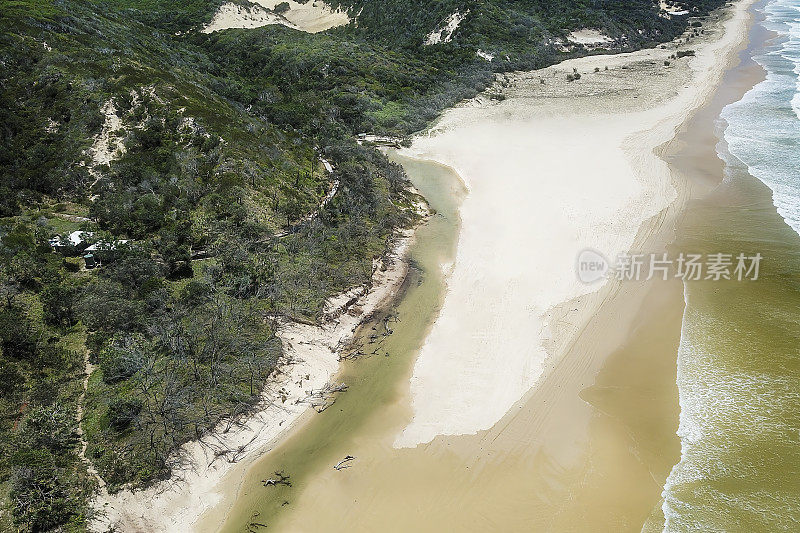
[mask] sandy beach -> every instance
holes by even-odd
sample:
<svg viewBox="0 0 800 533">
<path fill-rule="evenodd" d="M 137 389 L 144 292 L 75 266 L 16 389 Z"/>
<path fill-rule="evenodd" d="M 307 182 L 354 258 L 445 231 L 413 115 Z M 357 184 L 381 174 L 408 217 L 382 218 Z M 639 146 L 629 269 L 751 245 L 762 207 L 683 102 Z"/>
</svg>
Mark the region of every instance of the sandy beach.
<svg viewBox="0 0 800 533">
<path fill-rule="evenodd" d="M 570 338 L 564 329 L 573 329 L 595 310 L 588 297 L 571 303 L 569 314 L 553 321 L 553 308 L 598 291 L 598 285 L 584 285 L 576 278 L 574 264 L 581 249 L 594 248 L 612 261 L 618 254 L 633 249 L 637 234 L 646 237 L 663 226 L 665 212 L 684 192 L 656 151 L 674 137 L 678 127 L 711 97 L 746 34 L 748 1 L 737 3 L 723 25 L 706 25 L 704 35 L 656 49 L 614 56 L 595 56 L 571 60 L 541 71 L 505 76 L 494 90 L 506 98 L 498 104 L 482 97 L 449 111 L 408 150 L 411 154 L 450 165 L 457 170 L 470 191 L 460 213 L 463 221 L 458 255 L 442 312 L 419 357 L 411 383 L 414 418 L 396 439 L 396 446 L 415 446 L 441 435 L 473 434 L 491 427 L 543 376 L 550 349 Z M 690 49 L 695 55 L 679 58 L 670 56 Z M 567 82 L 567 74 L 580 73 L 579 81 Z"/>
<path fill-rule="evenodd" d="M 673 0 L 568 2 L 397 0 L 235 0 L 117 3 L 17 0 L 3 10 L 0 164 L 0 377 L 0 531 L 123 533 L 485 533 L 569 533 L 800 532 L 800 0 Z"/>
<path fill-rule="evenodd" d="M 284 531 L 537 530 L 640 531 L 643 524 L 658 524 L 664 480 L 680 457 L 676 363 L 684 301 L 681 281 L 608 282 L 603 285 L 582 285 L 574 275 L 577 252 L 589 246 L 613 258 L 619 251 L 664 252 L 675 237 L 675 223 L 697 185 L 666 163 L 676 154 L 675 136 L 715 95 L 724 76 L 747 43 L 752 1 L 744 0 L 714 14 L 698 36 L 682 38 L 663 47 L 626 54 L 575 59 L 540 71 L 504 76 L 488 92 L 449 111 L 403 155 L 445 163 L 456 170 L 469 190 L 458 212 L 461 222 L 455 261 L 439 264 L 448 284 L 437 319 L 391 400 L 363 424 L 338 435 L 329 423 L 323 437 L 330 447 L 323 450 L 307 440 L 323 431 L 308 427 L 300 451 L 283 445 L 279 454 L 252 467 L 222 530 L 235 531 L 256 518 Z M 308 450 L 314 450 L 313 465 L 303 470 L 295 488 L 264 494 L 253 481 L 273 468 L 300 465 L 312 459 Z M 343 453 L 358 456 L 357 466 L 340 473 L 329 467 Z M 709 142 L 703 157 L 714 159 L 712 134 L 701 132 Z M 694 55 L 671 57 L 689 49 Z M 567 82 L 577 70 L 581 80 Z M 404 335 L 401 320 L 395 335 Z"/>
</svg>

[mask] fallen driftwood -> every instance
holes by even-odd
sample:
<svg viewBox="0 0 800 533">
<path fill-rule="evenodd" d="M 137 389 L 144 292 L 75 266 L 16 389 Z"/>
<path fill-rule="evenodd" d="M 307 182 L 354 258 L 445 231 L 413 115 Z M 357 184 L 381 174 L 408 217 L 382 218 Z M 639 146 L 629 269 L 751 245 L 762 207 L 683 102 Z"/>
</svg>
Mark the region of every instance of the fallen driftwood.
<svg viewBox="0 0 800 533">
<path fill-rule="evenodd" d="M 335 398 L 332 396 L 336 393 L 346 392 L 348 390 L 348 386 L 343 383 L 336 385 L 328 384 L 320 389 L 308 391 L 306 398 L 297 399 L 295 403 L 307 402 L 320 413 L 328 408 L 335 403 Z"/>
<path fill-rule="evenodd" d="M 327 399 L 325 403 L 319 405 L 315 405 L 313 406 L 317 413 L 321 413 L 328 409 L 329 408 L 334 404 L 335 404 L 335 398 L 332 399 L 328 400 Z"/>
<path fill-rule="evenodd" d="M 339 361 L 352 360 L 367 356 L 384 355 L 389 357 L 389 353 L 384 349 L 384 345 L 389 337 L 395 332 L 390 326 L 391 323 L 400 321 L 399 316 L 395 313 L 387 315 L 380 320 L 378 324 L 374 325 L 370 328 L 373 333 L 368 334 L 362 338 L 353 341 L 341 349 L 337 348 L 340 354 Z M 379 325 L 382 329 L 379 331 Z"/>
<path fill-rule="evenodd" d="M 261 480 L 263 486 L 266 487 L 282 485 L 291 487 L 292 485 L 290 480 L 290 476 L 286 474 L 282 471 L 277 471 L 272 474 L 276 477 L 272 478 Z"/>
<path fill-rule="evenodd" d="M 226 461 L 230 463 L 234 463 L 238 462 L 241 456 L 246 453 L 248 448 L 256 439 L 258 435 L 254 435 L 248 442 L 233 449 L 227 448 L 214 449 L 214 445 L 209 444 L 207 447 L 214 450 L 213 453 L 213 459 L 208 464 L 210 467 L 218 458 L 225 458 Z"/>
<path fill-rule="evenodd" d="M 338 471 L 341 470 L 348 468 L 353 465 L 350 464 L 354 459 L 355 461 L 355 457 L 350 455 L 347 455 L 343 460 L 336 464 L 333 468 Z"/>
<path fill-rule="evenodd" d="M 346 360 L 354 360 L 365 355 L 364 348 L 364 341 L 360 338 L 352 341 L 341 347 L 337 346 L 339 355 L 338 359 L 340 362 Z"/>
</svg>

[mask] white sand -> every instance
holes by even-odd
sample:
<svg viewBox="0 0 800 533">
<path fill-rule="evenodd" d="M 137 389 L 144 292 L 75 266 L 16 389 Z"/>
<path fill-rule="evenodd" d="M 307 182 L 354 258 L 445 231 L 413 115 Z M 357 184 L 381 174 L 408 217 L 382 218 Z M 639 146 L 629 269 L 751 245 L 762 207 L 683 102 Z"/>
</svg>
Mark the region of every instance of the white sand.
<svg viewBox="0 0 800 533">
<path fill-rule="evenodd" d="M 494 59 L 494 55 L 483 51 L 479 49 L 476 51 L 476 55 L 481 58 L 485 60 L 490 62 Z"/>
<path fill-rule="evenodd" d="M 690 45 L 698 56 L 662 65 L 676 46 L 615 56 L 596 56 L 572 60 L 542 71 L 514 76 L 505 101 L 497 105 L 480 98 L 447 112 L 427 136 L 418 137 L 406 154 L 438 161 L 456 169 L 470 190 L 460 210 L 462 221 L 458 252 L 442 311 L 419 355 L 411 381 L 413 420 L 396 438 L 395 447 L 412 447 L 442 435 L 472 434 L 491 427 L 533 386 L 541 375 L 555 324 L 548 323 L 548 312 L 559 304 L 598 289 L 599 285 L 585 286 L 576 279 L 574 265 L 578 251 L 591 246 L 611 258 L 631 247 L 642 222 L 663 210 L 675 197 L 668 166 L 653 150 L 673 138 L 677 128 L 712 95 L 745 31 L 750 0 L 738 2 L 724 25 Z M 580 81 L 568 84 L 564 79 L 575 69 L 583 75 Z M 655 77 L 658 83 L 641 83 L 644 75 Z"/>
<path fill-rule="evenodd" d="M 590 47 L 594 46 L 595 47 L 613 42 L 614 40 L 597 30 L 591 29 L 583 29 L 570 33 L 569 38 L 570 41 Z"/>
<path fill-rule="evenodd" d="M 689 14 L 689 12 L 673 5 L 671 3 L 664 0 L 660 0 L 660 10 L 661 14 L 667 18 L 674 16 L 680 16 Z"/>
<path fill-rule="evenodd" d="M 236 465 L 245 465 L 271 450 L 297 419 L 311 407 L 320 408 L 332 399 L 333 378 L 339 367 L 339 352 L 347 343 L 364 318 L 394 297 L 407 273 L 405 255 L 413 235 L 410 231 L 400 236 L 388 262 L 375 261 L 371 289 L 359 287 L 331 299 L 326 306 L 326 320 L 321 327 L 296 323 L 284 323 L 279 332 L 287 356 L 280 364 L 278 378 L 262 393 L 262 403 L 254 416 L 234 425 L 221 424 L 213 434 L 198 442 L 187 443 L 175 457 L 172 479 L 141 491 L 124 490 L 112 496 L 102 489 L 93 506 L 102 514 L 89 526 L 92 531 L 106 531 L 113 526 L 118 531 L 166 532 L 173 533 L 195 531 L 194 524 L 203 513 L 221 501 L 227 484 L 237 482 L 226 478 Z"/>
<path fill-rule="evenodd" d="M 273 24 L 282 24 L 293 27 L 287 20 L 274 14 L 259 6 L 243 6 L 232 3 L 228 3 L 220 6 L 210 23 L 205 26 L 201 31 L 204 33 L 210 33 L 227 29 L 238 28 L 256 28 Z"/>
<path fill-rule="evenodd" d="M 431 32 L 426 38 L 424 45 L 433 45 L 441 43 L 446 43 L 451 41 L 454 33 L 469 12 L 467 9 L 463 14 L 457 11 L 451 14 L 444 22 L 441 26 Z"/>
<path fill-rule="evenodd" d="M 334 10 L 321 0 L 310 0 L 304 4 L 292 0 L 287 1 L 291 9 L 282 14 L 287 20 L 300 30 L 312 33 L 320 32 L 335 27 L 348 24 L 350 20 L 346 12 L 339 10 Z M 254 0 L 259 4 L 271 10 L 278 4 L 286 0 Z"/>
<path fill-rule="evenodd" d="M 104 116 L 104 122 L 100 133 L 95 136 L 93 144 L 89 151 L 92 161 L 92 172 L 96 167 L 109 164 L 114 160 L 118 158 L 124 153 L 125 149 L 122 137 L 118 134 L 122 128 L 122 122 L 120 118 L 117 114 L 116 108 L 112 100 L 109 100 L 99 109 Z"/>
<path fill-rule="evenodd" d="M 100 133 L 95 136 L 93 144 L 88 150 L 91 161 L 88 167 L 89 173 L 94 179 L 89 188 L 91 190 L 99 181 L 102 177 L 102 167 L 121 157 L 126 152 L 122 134 L 122 123 L 112 100 L 107 100 L 100 109 L 104 117 L 104 122 Z M 91 200 L 97 199 L 97 195 L 91 195 Z"/>
<path fill-rule="evenodd" d="M 345 12 L 340 10 L 334 10 L 322 1 L 309 1 L 304 4 L 288 0 L 289 10 L 279 14 L 272 11 L 283 0 L 255 0 L 256 5 L 246 7 L 232 3 L 222 4 L 210 23 L 203 28 L 201 32 L 208 33 L 233 28 L 255 28 L 273 24 L 279 24 L 310 33 L 317 33 L 334 27 L 348 24 L 350 20 Z"/>
</svg>

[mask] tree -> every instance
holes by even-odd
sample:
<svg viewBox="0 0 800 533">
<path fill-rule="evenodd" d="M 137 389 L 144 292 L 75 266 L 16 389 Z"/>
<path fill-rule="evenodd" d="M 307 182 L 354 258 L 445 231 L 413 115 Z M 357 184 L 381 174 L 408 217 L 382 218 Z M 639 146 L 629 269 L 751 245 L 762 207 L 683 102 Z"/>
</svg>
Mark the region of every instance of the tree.
<svg viewBox="0 0 800 533">
<path fill-rule="evenodd" d="M 30 321 L 18 307 L 13 306 L 0 310 L 0 341 L 2 348 L 2 355 L 6 358 L 12 359 L 20 361 L 23 360 L 32 361 L 35 356 L 37 340 L 33 327 Z"/>
<path fill-rule="evenodd" d="M 54 326 L 64 326 L 69 327 L 73 325 L 75 321 L 74 307 L 78 291 L 77 287 L 68 283 L 53 282 L 45 286 L 39 295 L 43 308 L 45 322 Z"/>
</svg>

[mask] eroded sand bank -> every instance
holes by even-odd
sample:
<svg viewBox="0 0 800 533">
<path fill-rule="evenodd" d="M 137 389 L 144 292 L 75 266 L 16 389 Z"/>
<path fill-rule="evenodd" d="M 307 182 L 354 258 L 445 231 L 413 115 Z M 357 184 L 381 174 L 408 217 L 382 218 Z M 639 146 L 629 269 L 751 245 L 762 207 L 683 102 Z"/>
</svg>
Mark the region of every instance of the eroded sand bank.
<svg viewBox="0 0 800 533">
<path fill-rule="evenodd" d="M 320 325 L 283 321 L 277 333 L 284 347 L 284 355 L 278 366 L 273 380 L 261 394 L 262 399 L 254 414 L 238 420 L 227 420 L 201 440 L 187 443 L 172 458 L 172 478 L 144 490 L 125 490 L 110 495 L 103 487 L 93 506 L 98 513 L 89 528 L 94 531 L 161 531 L 178 532 L 193 531 L 201 514 L 221 501 L 228 488 L 226 479 L 235 467 L 241 468 L 269 451 L 303 414 L 314 408 L 319 411 L 331 404 L 338 388 L 334 377 L 339 368 L 339 356 L 361 323 L 372 313 L 393 299 L 404 279 L 408 268 L 406 253 L 413 239 L 413 232 L 409 230 L 399 234 L 388 258 L 374 261 L 371 284 L 357 287 L 327 301 L 325 310 L 326 316 Z"/>
</svg>

